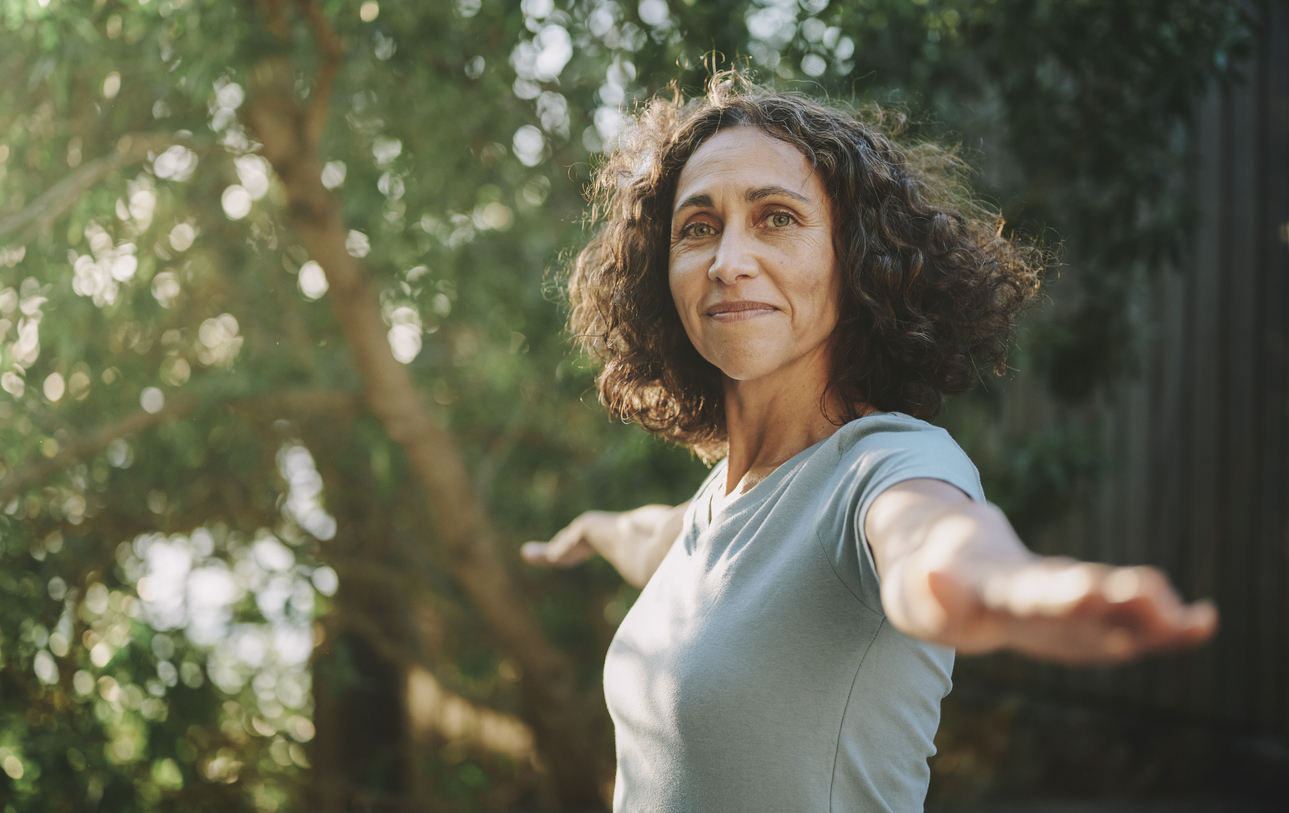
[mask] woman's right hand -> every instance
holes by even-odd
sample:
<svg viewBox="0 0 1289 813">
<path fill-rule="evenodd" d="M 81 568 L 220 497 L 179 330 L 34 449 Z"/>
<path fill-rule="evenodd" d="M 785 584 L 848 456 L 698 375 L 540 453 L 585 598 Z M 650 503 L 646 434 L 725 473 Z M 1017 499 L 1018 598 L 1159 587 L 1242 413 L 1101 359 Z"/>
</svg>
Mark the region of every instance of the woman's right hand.
<svg viewBox="0 0 1289 813">
<path fill-rule="evenodd" d="M 529 564 L 546 567 L 570 567 L 581 563 L 598 553 L 617 569 L 626 581 L 637 587 L 643 587 L 655 571 L 680 533 L 687 502 L 678 506 L 651 505 L 624 512 L 589 511 L 579 516 L 547 542 L 527 542 L 521 549 L 522 556 Z"/>
</svg>

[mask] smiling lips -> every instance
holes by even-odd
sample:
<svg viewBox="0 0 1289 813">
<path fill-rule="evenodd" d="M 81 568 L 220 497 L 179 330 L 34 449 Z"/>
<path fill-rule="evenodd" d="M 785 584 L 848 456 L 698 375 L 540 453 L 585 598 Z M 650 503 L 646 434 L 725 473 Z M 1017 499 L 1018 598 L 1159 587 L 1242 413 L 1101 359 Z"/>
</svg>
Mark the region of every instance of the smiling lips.
<svg viewBox="0 0 1289 813">
<path fill-rule="evenodd" d="M 707 309 L 706 314 L 719 322 L 730 322 L 746 320 L 771 313 L 778 309 L 773 306 L 763 302 L 749 301 L 729 301 L 716 304 Z"/>
</svg>

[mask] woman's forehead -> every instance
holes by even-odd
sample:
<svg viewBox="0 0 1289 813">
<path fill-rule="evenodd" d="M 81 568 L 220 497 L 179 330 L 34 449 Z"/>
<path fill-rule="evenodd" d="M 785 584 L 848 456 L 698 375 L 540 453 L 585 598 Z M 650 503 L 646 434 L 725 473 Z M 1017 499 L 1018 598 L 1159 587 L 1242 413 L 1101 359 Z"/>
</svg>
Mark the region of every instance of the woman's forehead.
<svg viewBox="0 0 1289 813">
<path fill-rule="evenodd" d="M 706 191 L 706 187 L 731 185 L 751 189 L 781 187 L 813 202 L 823 203 L 826 197 L 822 181 L 809 159 L 793 145 L 752 126 L 739 126 L 719 131 L 698 147 L 685 164 L 678 177 L 675 202 L 680 203 L 695 194 Z"/>
</svg>

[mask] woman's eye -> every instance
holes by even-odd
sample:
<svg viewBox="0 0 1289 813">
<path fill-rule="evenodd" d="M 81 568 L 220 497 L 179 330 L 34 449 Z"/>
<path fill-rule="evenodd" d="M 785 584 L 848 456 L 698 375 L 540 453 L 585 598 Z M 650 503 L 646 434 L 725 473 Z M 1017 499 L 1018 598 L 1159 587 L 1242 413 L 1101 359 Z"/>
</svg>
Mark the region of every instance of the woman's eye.
<svg viewBox="0 0 1289 813">
<path fill-rule="evenodd" d="M 698 222 L 686 226 L 682 231 L 683 235 L 691 237 L 704 237 L 709 236 L 714 233 L 711 225 L 703 222 Z"/>
<path fill-rule="evenodd" d="M 772 226 L 777 227 L 785 227 L 790 225 L 794 222 L 793 216 L 785 212 L 776 212 L 770 215 L 769 221 Z"/>
</svg>

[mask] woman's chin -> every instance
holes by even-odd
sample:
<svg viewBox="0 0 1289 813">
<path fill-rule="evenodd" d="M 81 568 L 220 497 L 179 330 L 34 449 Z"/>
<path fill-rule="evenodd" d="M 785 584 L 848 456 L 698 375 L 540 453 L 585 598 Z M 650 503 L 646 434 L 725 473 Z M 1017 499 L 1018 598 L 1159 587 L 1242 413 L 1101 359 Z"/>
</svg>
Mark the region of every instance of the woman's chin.
<svg viewBox="0 0 1289 813">
<path fill-rule="evenodd" d="M 728 383 L 744 384 L 762 381 L 767 379 L 772 380 L 777 369 L 756 360 L 750 360 L 740 363 L 732 363 L 716 364 L 723 374 Z"/>
<path fill-rule="evenodd" d="M 708 360 L 722 372 L 727 383 L 749 384 L 754 383 L 782 384 L 797 387 L 813 388 L 817 384 L 826 383 L 828 375 L 827 355 L 786 353 L 776 348 L 777 352 L 758 351 L 750 348 L 746 352 L 726 353 Z"/>
</svg>

